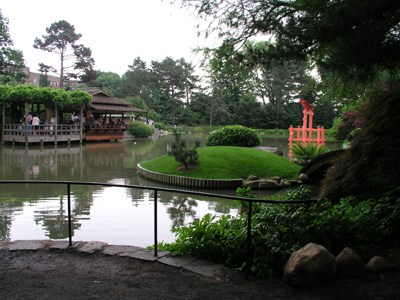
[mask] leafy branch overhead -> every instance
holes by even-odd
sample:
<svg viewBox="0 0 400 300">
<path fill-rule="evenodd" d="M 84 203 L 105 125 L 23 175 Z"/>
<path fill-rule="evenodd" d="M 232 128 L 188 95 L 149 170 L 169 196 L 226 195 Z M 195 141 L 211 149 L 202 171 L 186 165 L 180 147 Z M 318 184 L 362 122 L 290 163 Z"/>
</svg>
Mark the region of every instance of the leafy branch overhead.
<svg viewBox="0 0 400 300">
<path fill-rule="evenodd" d="M 310 58 L 320 66 L 330 69 L 349 79 L 353 79 L 365 81 L 375 76 L 377 71 L 385 69 L 391 71 L 396 71 L 400 62 L 400 58 L 397 54 L 400 49 L 400 32 L 399 28 L 400 14 L 400 1 L 386 0 L 344 0 L 340 1 L 318 0 L 307 1 L 301 0 L 282 1 L 272 0 L 193 0 L 181 2 L 185 6 L 194 7 L 200 17 L 211 19 L 208 31 L 217 31 L 225 40 L 225 45 L 234 45 L 235 49 L 240 49 L 250 38 L 263 36 L 266 40 L 272 39 L 277 43 L 267 52 L 262 49 L 254 49 L 251 59 L 256 61 L 280 58 L 284 60 Z"/>
</svg>

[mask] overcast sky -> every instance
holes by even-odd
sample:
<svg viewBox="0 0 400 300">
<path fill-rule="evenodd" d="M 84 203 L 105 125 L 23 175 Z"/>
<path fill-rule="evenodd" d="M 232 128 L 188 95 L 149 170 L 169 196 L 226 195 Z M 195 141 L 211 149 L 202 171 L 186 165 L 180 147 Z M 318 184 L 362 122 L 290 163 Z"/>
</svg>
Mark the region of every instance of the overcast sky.
<svg viewBox="0 0 400 300">
<path fill-rule="evenodd" d="M 121 75 L 128 70 L 128 65 L 132 64 L 135 57 L 139 57 L 150 65 L 151 60 L 161 61 L 168 56 L 178 59 L 182 57 L 196 65 L 199 58 L 191 50 L 197 47 L 213 46 L 210 40 L 205 40 L 203 36 L 198 39 L 196 25 L 199 21 L 188 10 L 179 8 L 179 3 L 172 5 L 169 0 L 113 0 L 109 1 L 77 0 L 62 1 L 34 0 L 4 0 L 0 6 L 3 16 L 9 19 L 9 32 L 14 43 L 14 48 L 23 52 L 26 64 L 33 71 L 37 71 L 40 62 L 50 65 L 59 70 L 59 55 L 32 48 L 36 37 L 41 38 L 46 33 L 45 29 L 55 22 L 65 20 L 75 27 L 76 32 L 82 34 L 82 38 L 77 42 L 91 48 L 96 70 L 116 72 Z"/>
</svg>

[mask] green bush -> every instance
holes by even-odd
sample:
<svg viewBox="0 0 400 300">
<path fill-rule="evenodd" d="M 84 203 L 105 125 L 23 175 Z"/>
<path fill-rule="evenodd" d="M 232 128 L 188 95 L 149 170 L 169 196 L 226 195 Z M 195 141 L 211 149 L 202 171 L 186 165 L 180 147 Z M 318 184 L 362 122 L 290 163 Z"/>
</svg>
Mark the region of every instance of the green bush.
<svg viewBox="0 0 400 300">
<path fill-rule="evenodd" d="M 252 147 L 258 146 L 261 144 L 261 140 L 256 130 L 251 129 L 240 125 L 233 125 L 229 126 L 226 126 L 216 131 L 211 133 L 206 139 L 206 146 L 229 146 Z"/>
<path fill-rule="evenodd" d="M 139 121 L 136 121 L 132 123 L 132 127 L 131 128 L 128 132 L 136 137 L 142 138 L 150 136 L 154 134 L 155 130 L 153 127 L 143 122 Z"/>
<path fill-rule="evenodd" d="M 161 122 L 154 122 L 154 127 L 159 129 L 161 130 L 165 130 L 165 124 Z"/>
<path fill-rule="evenodd" d="M 370 257 L 375 246 L 394 239 L 399 234 L 400 208 L 399 187 L 379 200 L 371 200 L 360 202 L 353 198 L 342 199 L 336 206 L 326 199 L 322 199 L 313 204 L 266 204 L 254 213 L 252 220 L 252 240 L 250 258 L 251 273 L 259 277 L 263 277 L 282 274 L 285 265 L 292 253 L 303 247 L 310 242 L 318 243 L 326 247 L 333 255 L 337 255 L 343 248 L 348 247 L 352 248 L 364 259 Z M 241 269 L 245 266 L 246 257 L 247 213 L 240 213 L 237 217 L 223 216 L 219 219 L 215 216 L 207 215 L 184 227 L 172 229 L 177 235 L 175 243 L 163 246 L 167 249 L 178 254 L 194 256 Z M 284 194 L 283 198 L 289 200 L 310 199 L 310 191 L 308 187 L 303 186 L 296 191 L 291 191 Z"/>
</svg>

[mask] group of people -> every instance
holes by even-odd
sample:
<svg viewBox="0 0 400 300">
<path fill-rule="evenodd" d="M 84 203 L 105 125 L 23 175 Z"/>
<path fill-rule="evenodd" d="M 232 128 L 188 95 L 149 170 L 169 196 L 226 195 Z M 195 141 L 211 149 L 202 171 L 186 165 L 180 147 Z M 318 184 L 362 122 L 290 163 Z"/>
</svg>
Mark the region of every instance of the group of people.
<svg viewBox="0 0 400 300">
<path fill-rule="evenodd" d="M 108 120 L 110 119 L 104 118 L 95 119 L 94 116 L 91 116 L 91 126 L 95 127 L 98 126 L 102 127 L 106 127 L 110 125 L 116 126 L 122 128 L 126 127 L 125 126 L 125 122 L 122 120 L 118 118 L 119 119 L 111 119 L 111 121 Z"/>
<path fill-rule="evenodd" d="M 138 120 L 139 120 L 149 125 L 154 126 L 154 120 L 150 119 L 151 118 L 147 119 L 146 117 L 140 116 L 139 115 Z"/>
</svg>

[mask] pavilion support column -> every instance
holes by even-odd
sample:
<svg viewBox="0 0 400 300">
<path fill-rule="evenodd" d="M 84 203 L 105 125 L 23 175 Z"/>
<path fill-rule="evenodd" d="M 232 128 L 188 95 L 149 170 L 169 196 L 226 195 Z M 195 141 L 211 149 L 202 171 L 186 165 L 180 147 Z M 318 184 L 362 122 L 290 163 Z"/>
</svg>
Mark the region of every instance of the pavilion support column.
<svg viewBox="0 0 400 300">
<path fill-rule="evenodd" d="M 4 142 L 4 138 L 5 122 L 5 100 L 3 100 L 2 113 L 2 133 L 1 140 L 4 145 L 5 140 Z"/>
<path fill-rule="evenodd" d="M 54 136 L 55 140 L 54 141 L 54 145 L 57 145 L 58 133 L 58 106 L 56 103 L 55 108 L 55 121 L 56 119 L 54 126 Z"/>
<path fill-rule="evenodd" d="M 80 137 L 80 144 L 82 144 L 82 129 L 83 121 L 82 123 L 83 117 L 83 107 L 81 104 L 80 109 L 80 116 L 79 120 L 80 126 L 80 133 L 79 131 Z"/>
<path fill-rule="evenodd" d="M 28 116 L 28 102 L 25 102 L 25 121 L 24 119 L 25 127 L 25 147 L 28 147 L 29 142 L 28 141 L 28 128 L 29 126 L 27 118 Z"/>
</svg>

